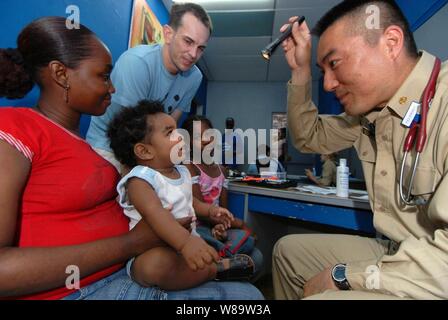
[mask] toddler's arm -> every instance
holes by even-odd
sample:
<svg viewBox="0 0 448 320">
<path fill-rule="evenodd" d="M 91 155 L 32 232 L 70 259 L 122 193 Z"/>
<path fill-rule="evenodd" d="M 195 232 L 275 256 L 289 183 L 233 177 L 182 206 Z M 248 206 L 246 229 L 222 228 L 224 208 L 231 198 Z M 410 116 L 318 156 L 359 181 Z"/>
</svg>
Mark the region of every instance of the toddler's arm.
<svg viewBox="0 0 448 320">
<path fill-rule="evenodd" d="M 129 200 L 142 217 L 151 227 L 158 236 L 178 252 L 183 255 L 191 269 L 196 270 L 197 268 L 202 269 L 207 264 L 217 261 L 219 257 L 215 250 L 210 246 L 206 244 L 204 240 L 199 237 L 190 234 L 174 217 L 167 209 L 163 208 L 162 203 L 153 189 L 148 183 L 141 179 L 135 177 L 128 180 L 128 194 Z"/>
<path fill-rule="evenodd" d="M 234 218 L 232 213 L 226 209 L 221 207 L 209 204 L 201 201 L 193 196 L 193 207 L 196 213 L 200 218 L 204 218 L 214 225 L 219 223 L 223 224 L 227 228 L 229 228 Z"/>
</svg>

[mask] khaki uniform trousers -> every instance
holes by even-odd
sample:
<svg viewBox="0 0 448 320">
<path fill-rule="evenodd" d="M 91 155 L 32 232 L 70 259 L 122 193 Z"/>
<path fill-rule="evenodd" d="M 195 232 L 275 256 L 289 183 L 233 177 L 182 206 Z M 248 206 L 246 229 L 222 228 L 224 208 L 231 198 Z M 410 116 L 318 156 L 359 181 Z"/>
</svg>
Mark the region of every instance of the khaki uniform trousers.
<svg viewBox="0 0 448 320">
<path fill-rule="evenodd" d="M 350 235 L 328 234 L 297 234 L 283 237 L 275 244 L 272 260 L 274 293 L 277 300 L 294 299 L 301 299 L 303 295 L 303 287 L 308 280 L 326 268 L 339 263 L 347 263 L 354 261 L 374 259 L 390 253 L 394 249 L 392 241 Z M 328 290 L 323 293 L 311 296 L 306 299 L 349 299 L 353 300 L 360 299 L 399 299 L 399 297 L 384 294 L 373 293 L 366 291 L 342 291 Z"/>
</svg>

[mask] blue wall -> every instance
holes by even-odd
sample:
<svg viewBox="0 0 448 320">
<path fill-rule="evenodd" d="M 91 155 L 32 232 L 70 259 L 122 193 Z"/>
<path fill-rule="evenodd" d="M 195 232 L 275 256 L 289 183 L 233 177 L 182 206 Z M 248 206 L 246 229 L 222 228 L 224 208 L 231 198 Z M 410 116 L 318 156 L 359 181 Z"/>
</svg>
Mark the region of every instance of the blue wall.
<svg viewBox="0 0 448 320">
<path fill-rule="evenodd" d="M 113 60 L 116 61 L 123 51 L 127 49 L 128 43 L 133 0 L 0 0 L 0 48 L 5 48 L 10 47 L 17 48 L 16 39 L 22 28 L 35 19 L 44 16 L 62 16 L 67 17 L 66 10 L 67 6 L 72 5 L 78 6 L 80 11 L 80 22 L 96 33 L 106 44 L 109 48 L 112 54 Z M 0 106 L 34 106 L 37 100 L 39 92 L 35 87 L 25 98 L 17 100 L 0 99 Z M 147 0 L 147 2 L 159 20 L 162 25 L 168 22 L 169 14 L 161 0 Z M 81 122 L 81 132 L 84 133 L 88 127 L 89 121 L 89 117 L 84 117 Z"/>
<path fill-rule="evenodd" d="M 412 31 L 415 31 L 429 19 L 448 2 L 448 0 L 428 0 L 420 1 L 412 0 L 414 1 L 406 0 L 395 0 L 400 7 L 404 13 L 410 25 Z"/>
</svg>

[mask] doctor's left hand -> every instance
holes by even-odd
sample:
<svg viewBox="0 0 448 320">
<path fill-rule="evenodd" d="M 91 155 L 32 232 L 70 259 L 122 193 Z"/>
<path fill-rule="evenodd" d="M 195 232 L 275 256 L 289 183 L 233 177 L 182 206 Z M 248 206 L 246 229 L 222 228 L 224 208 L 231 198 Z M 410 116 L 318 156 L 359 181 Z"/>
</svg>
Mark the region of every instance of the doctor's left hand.
<svg viewBox="0 0 448 320">
<path fill-rule="evenodd" d="M 305 283 L 304 287 L 303 298 L 308 297 L 317 294 L 322 293 L 327 290 L 339 290 L 334 283 L 331 274 L 332 267 L 328 267 L 318 274 L 311 278 Z"/>
</svg>

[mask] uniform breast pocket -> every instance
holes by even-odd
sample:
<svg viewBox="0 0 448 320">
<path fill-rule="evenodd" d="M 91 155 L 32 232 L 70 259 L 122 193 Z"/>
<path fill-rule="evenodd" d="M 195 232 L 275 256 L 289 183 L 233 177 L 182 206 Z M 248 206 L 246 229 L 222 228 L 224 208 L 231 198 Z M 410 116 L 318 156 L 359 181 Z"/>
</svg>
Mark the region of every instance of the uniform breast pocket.
<svg viewBox="0 0 448 320">
<path fill-rule="evenodd" d="M 440 176 L 437 171 L 433 166 L 429 166 L 422 162 L 416 168 L 411 191 L 411 195 L 422 197 L 427 201 L 431 195 L 435 190 L 437 184 L 440 179 Z M 403 178 L 403 191 L 405 195 L 407 195 L 410 185 L 411 178 L 413 173 L 413 161 L 414 159 L 408 156 L 404 165 Z M 397 174 L 397 183 L 399 183 L 402 162 L 401 161 L 398 163 Z"/>
</svg>

